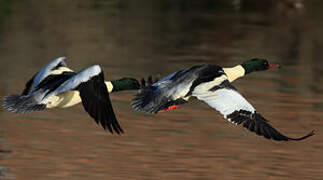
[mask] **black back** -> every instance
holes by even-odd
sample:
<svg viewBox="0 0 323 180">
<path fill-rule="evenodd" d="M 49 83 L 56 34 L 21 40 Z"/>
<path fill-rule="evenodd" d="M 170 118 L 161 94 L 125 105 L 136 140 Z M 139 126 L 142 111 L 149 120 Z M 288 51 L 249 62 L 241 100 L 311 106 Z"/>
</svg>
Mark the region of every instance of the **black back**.
<svg viewBox="0 0 323 180">
<path fill-rule="evenodd" d="M 192 94 L 196 86 L 202 83 L 211 81 L 220 76 L 224 73 L 221 67 L 214 65 L 198 65 L 190 68 L 181 70 L 169 75 L 165 77 L 161 80 L 152 85 L 139 90 L 132 101 L 132 107 L 138 111 L 142 111 L 150 113 L 155 113 L 168 107 L 173 105 L 177 105 L 182 104 L 187 102 L 183 98 Z M 181 92 L 187 93 L 182 97 L 173 96 L 176 94 L 182 94 Z"/>
<path fill-rule="evenodd" d="M 41 81 L 35 89 L 36 92 L 39 89 L 47 89 L 49 90 L 45 96 L 56 89 L 57 88 L 74 75 L 77 74 L 74 72 L 63 72 L 62 74 L 58 74 L 52 75 L 47 76 L 46 78 Z"/>
<path fill-rule="evenodd" d="M 196 71 L 196 72 L 195 73 L 197 77 L 193 82 L 192 86 L 191 86 L 189 91 L 186 96 L 190 96 L 194 90 L 196 86 L 200 85 L 202 83 L 209 82 L 222 75 L 225 74 L 223 70 L 220 66 L 214 65 L 202 65 L 198 66 L 195 66 L 191 68 L 191 71 Z"/>
</svg>

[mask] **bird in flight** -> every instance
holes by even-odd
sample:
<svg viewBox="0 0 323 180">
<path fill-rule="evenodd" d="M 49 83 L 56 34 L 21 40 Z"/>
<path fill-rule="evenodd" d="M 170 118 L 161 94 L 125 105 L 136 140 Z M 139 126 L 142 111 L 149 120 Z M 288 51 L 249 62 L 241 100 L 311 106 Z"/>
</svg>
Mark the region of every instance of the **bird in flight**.
<svg viewBox="0 0 323 180">
<path fill-rule="evenodd" d="M 132 101 L 132 107 L 138 111 L 150 113 L 155 113 L 162 112 L 176 108 L 180 105 L 188 102 L 189 98 L 194 97 L 204 102 L 221 113 L 227 120 L 236 125 L 242 124 L 244 128 L 268 139 L 272 139 L 278 141 L 302 140 L 314 135 L 314 131 L 300 138 L 293 138 L 285 136 L 277 130 L 245 99 L 231 83 L 238 78 L 255 71 L 262 71 L 274 68 L 278 68 L 281 66 L 277 64 L 270 64 L 266 59 L 255 58 L 244 62 L 241 64 L 231 68 L 225 68 L 215 65 L 198 65 L 175 72 L 169 75 L 149 86 L 140 89 Z"/>
<path fill-rule="evenodd" d="M 53 60 L 45 66 L 28 81 L 25 88 L 21 94 L 14 94 L 4 97 L 3 107 L 9 111 L 15 113 L 27 113 L 35 111 L 42 111 L 51 108 L 66 108 L 82 102 L 84 108 L 93 119 L 105 129 L 112 133 L 115 132 L 119 134 L 123 133 L 123 130 L 117 120 L 110 100 L 109 93 L 127 90 L 134 90 L 153 83 L 150 76 L 146 82 L 143 78 L 141 85 L 135 78 L 122 78 L 117 80 L 105 81 L 103 71 L 99 65 L 93 65 L 79 72 L 75 72 L 66 66 L 65 57 L 60 57 Z"/>
</svg>

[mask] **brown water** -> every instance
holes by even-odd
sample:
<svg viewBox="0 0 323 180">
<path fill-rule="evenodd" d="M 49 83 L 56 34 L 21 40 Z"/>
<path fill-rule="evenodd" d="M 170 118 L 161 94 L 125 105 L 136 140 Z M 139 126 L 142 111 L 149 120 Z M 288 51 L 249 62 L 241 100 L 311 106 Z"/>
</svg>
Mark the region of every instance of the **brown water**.
<svg viewBox="0 0 323 180">
<path fill-rule="evenodd" d="M 233 83 L 241 92 L 275 127 L 287 135 L 294 137 L 303 135 L 315 128 L 317 135 L 301 142 L 273 142 L 257 136 L 231 124 L 223 119 L 219 114 L 203 103 L 195 100 L 168 113 L 161 113 L 155 116 L 134 112 L 130 107 L 129 103 L 134 91 L 115 93 L 111 95 L 117 116 L 126 133 L 122 136 L 110 135 L 97 126 L 80 105 L 67 109 L 57 109 L 23 115 L 17 115 L 1 110 L 0 115 L 0 150 L 10 152 L 0 152 L 0 179 L 46 180 L 57 179 L 87 180 L 92 179 L 168 179 L 219 179 L 223 180 L 230 179 L 323 179 L 323 111 L 323 80 L 322 76 L 323 68 L 323 22 L 323 1 L 307 0 L 301 8 L 295 8 L 286 1 L 239 1 L 243 4 L 233 4 L 229 1 L 177 1 L 152 1 L 148 0 L 110 1 L 98 0 L 58 1 L 17 0 L 6 6 L 10 11 L 2 14 L 0 26 L 0 96 L 21 92 L 26 81 L 45 64 L 53 58 L 64 55 L 68 56 L 68 65 L 74 69 L 79 70 L 93 64 L 101 64 L 108 80 L 128 76 L 138 78 L 154 75 L 164 76 L 174 71 L 197 64 L 210 63 L 225 66 L 232 66 L 252 57 L 264 57 L 275 63 L 283 64 L 283 69 L 254 73 Z"/>
</svg>

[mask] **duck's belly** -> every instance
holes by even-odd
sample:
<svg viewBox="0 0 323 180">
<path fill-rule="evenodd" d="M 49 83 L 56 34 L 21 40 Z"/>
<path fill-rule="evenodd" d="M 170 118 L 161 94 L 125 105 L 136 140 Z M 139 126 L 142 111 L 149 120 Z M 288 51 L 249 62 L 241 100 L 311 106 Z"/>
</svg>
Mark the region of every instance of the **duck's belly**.
<svg viewBox="0 0 323 180">
<path fill-rule="evenodd" d="M 46 105 L 47 108 L 65 108 L 70 107 L 81 102 L 81 99 L 78 91 L 67 91 L 62 93 L 61 93 L 55 96 L 53 96 L 49 97 L 47 102 Z"/>
</svg>

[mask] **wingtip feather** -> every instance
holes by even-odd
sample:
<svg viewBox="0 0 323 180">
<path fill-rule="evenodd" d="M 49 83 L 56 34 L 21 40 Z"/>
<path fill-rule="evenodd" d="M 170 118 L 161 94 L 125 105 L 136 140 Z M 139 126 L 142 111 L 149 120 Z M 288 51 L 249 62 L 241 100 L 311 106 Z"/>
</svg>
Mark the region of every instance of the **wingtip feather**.
<svg viewBox="0 0 323 180">
<path fill-rule="evenodd" d="M 139 90 L 137 94 L 135 94 L 133 100 L 132 98 L 131 106 L 133 109 L 139 112 L 155 113 L 158 112 L 158 108 L 153 105 L 153 102 L 152 102 L 155 96 L 154 91 L 155 87 L 153 86 L 148 86 Z"/>
<path fill-rule="evenodd" d="M 298 141 L 303 140 L 315 135 L 315 130 L 313 130 L 306 135 L 302 137 L 298 138 L 289 138 L 289 140 L 291 140 Z"/>
</svg>

